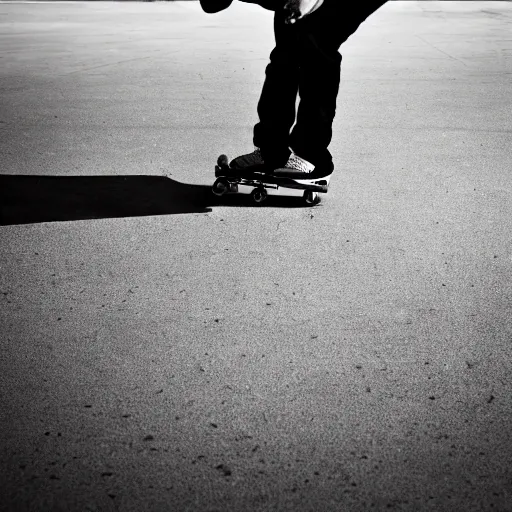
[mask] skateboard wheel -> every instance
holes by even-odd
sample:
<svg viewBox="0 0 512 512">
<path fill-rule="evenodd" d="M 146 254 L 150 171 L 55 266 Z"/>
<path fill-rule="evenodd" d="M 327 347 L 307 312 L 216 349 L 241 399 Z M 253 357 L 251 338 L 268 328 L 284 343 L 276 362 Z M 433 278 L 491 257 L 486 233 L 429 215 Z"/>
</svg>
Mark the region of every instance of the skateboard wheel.
<svg viewBox="0 0 512 512">
<path fill-rule="evenodd" d="M 215 181 L 215 182 L 212 187 L 212 191 L 214 195 L 220 196 L 224 195 L 228 190 L 230 186 L 230 184 L 225 180 L 220 178 Z"/>
<path fill-rule="evenodd" d="M 267 193 L 266 189 L 263 187 L 256 187 L 252 192 L 252 198 L 255 203 L 260 204 L 266 199 L 268 194 Z"/>
<path fill-rule="evenodd" d="M 229 166 L 229 161 L 228 157 L 224 154 L 223 154 L 219 156 L 217 160 L 217 165 L 221 168 L 228 168 Z"/>
<path fill-rule="evenodd" d="M 310 190 L 306 190 L 304 193 L 304 198 L 305 202 L 309 205 L 315 205 L 319 203 L 321 199 L 319 193 L 315 191 Z"/>
</svg>

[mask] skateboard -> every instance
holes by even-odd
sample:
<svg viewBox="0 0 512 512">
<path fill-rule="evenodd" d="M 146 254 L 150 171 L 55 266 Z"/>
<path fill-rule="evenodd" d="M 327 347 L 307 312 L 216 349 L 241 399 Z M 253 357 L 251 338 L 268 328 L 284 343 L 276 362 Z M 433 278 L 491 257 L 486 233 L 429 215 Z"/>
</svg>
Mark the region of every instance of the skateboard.
<svg viewBox="0 0 512 512">
<path fill-rule="evenodd" d="M 253 187 L 251 194 L 252 200 L 257 204 L 263 203 L 268 197 L 268 189 L 278 190 L 280 188 L 303 190 L 303 200 L 308 205 L 315 205 L 321 202 L 321 193 L 327 193 L 331 175 L 320 177 L 310 177 L 304 178 L 304 173 L 297 172 L 284 169 L 277 169 L 270 172 L 262 166 L 254 167 L 253 169 L 240 171 L 230 168 L 228 157 L 220 154 L 215 169 L 216 180 L 211 188 L 214 195 L 221 196 L 227 193 L 238 193 L 238 185 Z"/>
</svg>

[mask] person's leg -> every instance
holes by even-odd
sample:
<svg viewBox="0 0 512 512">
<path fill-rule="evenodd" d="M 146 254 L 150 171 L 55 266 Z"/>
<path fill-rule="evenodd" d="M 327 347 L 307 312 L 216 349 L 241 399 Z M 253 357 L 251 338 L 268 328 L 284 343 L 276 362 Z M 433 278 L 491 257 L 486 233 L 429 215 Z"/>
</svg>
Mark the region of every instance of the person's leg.
<svg viewBox="0 0 512 512">
<path fill-rule="evenodd" d="M 263 157 L 272 167 L 284 166 L 290 153 L 289 148 L 289 139 L 291 130 L 296 118 L 296 103 L 299 84 L 300 68 L 297 50 L 297 34 L 293 26 L 284 24 L 281 13 L 276 13 L 274 23 L 276 45 L 270 56 L 270 62 L 266 68 L 265 79 L 257 109 L 259 121 L 254 128 L 254 146 L 261 148 Z"/>
<path fill-rule="evenodd" d="M 290 132 L 296 118 L 296 105 L 299 83 L 299 64 L 296 52 L 296 35 L 289 25 L 282 23 L 281 16 L 276 14 L 274 19 L 275 47 L 270 55 L 270 61 L 266 68 L 265 78 L 257 108 L 259 122 L 254 126 L 253 141 L 256 151 L 235 158 L 230 164 L 231 168 L 242 169 L 252 168 L 264 164 L 270 170 L 285 165 L 290 154 L 289 145 Z"/>
<path fill-rule="evenodd" d="M 332 124 L 336 109 L 336 102 L 339 86 L 341 56 L 338 51 L 342 43 L 356 30 L 360 23 L 383 2 L 370 2 L 370 6 L 342 13 L 342 3 L 338 0 L 326 0 L 318 10 L 293 24 L 285 24 L 286 14 L 284 10 L 276 11 L 274 22 L 276 45 L 271 54 L 258 107 L 259 121 L 254 128 L 254 145 L 262 150 L 234 159 L 232 165 L 248 168 L 248 163 L 264 161 L 270 169 L 286 166 L 291 150 L 304 159 L 309 161 L 322 172 L 329 172 L 333 170 L 332 158 L 328 149 L 332 136 Z M 300 96 L 297 120 L 296 115 L 297 92 Z"/>
<path fill-rule="evenodd" d="M 296 122 L 290 138 L 290 147 L 296 155 L 309 162 L 321 173 L 330 173 L 333 169 L 332 157 L 328 149 L 332 136 L 332 126 L 336 111 L 336 104 L 340 81 L 340 67 L 342 58 L 339 52 L 340 45 L 355 31 L 359 23 L 355 21 L 349 25 L 344 19 L 338 0 L 327 0 L 319 10 L 292 25 L 297 33 L 299 63 L 300 67 L 299 90 L 300 99 Z"/>
</svg>

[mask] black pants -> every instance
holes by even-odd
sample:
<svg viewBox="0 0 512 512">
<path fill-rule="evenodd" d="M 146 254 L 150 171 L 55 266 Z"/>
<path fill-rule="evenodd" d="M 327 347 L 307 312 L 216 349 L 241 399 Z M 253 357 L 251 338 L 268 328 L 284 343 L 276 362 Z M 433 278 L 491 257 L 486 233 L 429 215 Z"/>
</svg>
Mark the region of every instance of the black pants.
<svg viewBox="0 0 512 512">
<path fill-rule="evenodd" d="M 290 153 L 289 147 L 298 155 L 315 165 L 318 170 L 333 171 L 332 157 L 328 149 L 332 136 L 332 125 L 336 110 L 336 103 L 340 81 L 340 67 L 342 58 L 339 52 L 340 45 L 355 31 L 362 20 L 360 15 L 348 21 L 342 17 L 348 14 L 341 12 L 343 3 L 339 0 L 325 0 L 324 4 L 315 12 L 292 25 L 285 24 L 283 13 L 276 11 L 274 25 L 276 45 L 270 56 L 270 62 L 266 69 L 266 76 L 258 106 L 259 123 L 254 127 L 254 145 L 262 150 L 263 157 L 267 163 L 275 167 L 283 167 Z M 296 112 L 297 93 L 300 99 Z"/>
</svg>

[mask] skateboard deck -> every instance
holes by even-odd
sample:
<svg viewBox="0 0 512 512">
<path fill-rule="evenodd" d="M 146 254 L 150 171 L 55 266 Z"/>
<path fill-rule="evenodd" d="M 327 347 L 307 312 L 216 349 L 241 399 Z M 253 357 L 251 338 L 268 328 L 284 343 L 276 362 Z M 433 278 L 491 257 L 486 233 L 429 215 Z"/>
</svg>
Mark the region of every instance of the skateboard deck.
<svg viewBox="0 0 512 512">
<path fill-rule="evenodd" d="M 215 168 L 216 179 L 211 191 L 219 197 L 227 193 L 238 193 L 238 185 L 253 187 L 251 195 L 254 202 L 258 204 L 262 203 L 268 196 L 268 189 L 278 190 L 279 188 L 299 190 L 304 191 L 303 198 L 306 204 L 311 205 L 318 204 L 321 200 L 320 193 L 327 193 L 331 176 L 317 177 L 305 177 L 304 173 L 296 172 L 284 169 L 277 169 L 270 173 L 263 166 L 255 167 L 251 170 L 238 171 L 229 167 L 229 161 L 226 155 L 220 155 Z"/>
</svg>

